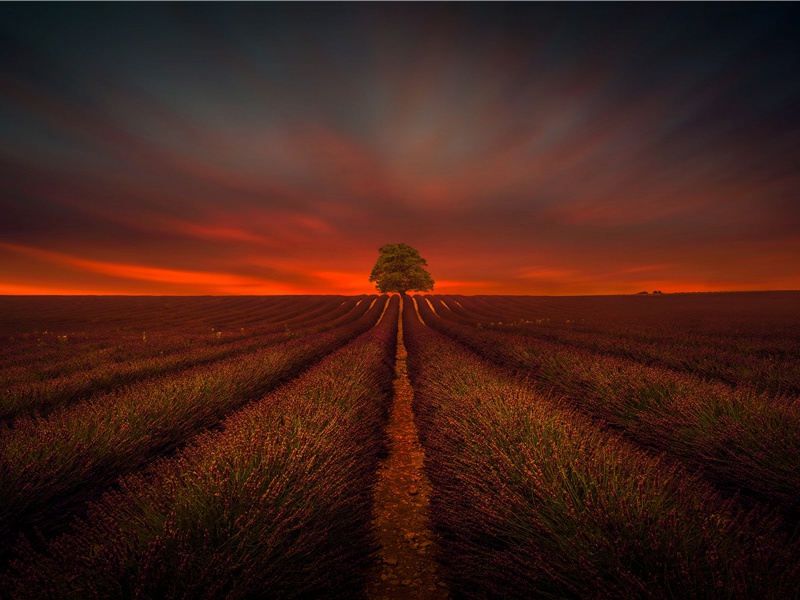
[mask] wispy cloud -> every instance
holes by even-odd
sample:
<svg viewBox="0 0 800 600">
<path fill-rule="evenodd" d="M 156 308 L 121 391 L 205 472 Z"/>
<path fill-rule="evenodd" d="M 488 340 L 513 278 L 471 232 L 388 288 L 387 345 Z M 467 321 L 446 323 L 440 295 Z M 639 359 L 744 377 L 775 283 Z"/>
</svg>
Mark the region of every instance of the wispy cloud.
<svg viewBox="0 0 800 600">
<path fill-rule="evenodd" d="M 791 4 L 708 9 L 702 6 L 652 4 L 633 11 L 617 5 L 325 5 L 312 20 L 301 7 L 198 5 L 175 11 L 144 4 L 130 10 L 86 8 L 80 19 L 73 5 L 0 6 L 0 227 L 4 289 L 120 290 L 124 293 L 270 293 L 360 293 L 374 290 L 366 279 L 380 244 L 402 241 L 417 246 L 429 262 L 438 289 L 474 293 L 628 293 L 641 286 L 667 289 L 798 287 L 800 211 L 796 157 L 800 134 L 797 35 L 800 11 Z"/>
</svg>

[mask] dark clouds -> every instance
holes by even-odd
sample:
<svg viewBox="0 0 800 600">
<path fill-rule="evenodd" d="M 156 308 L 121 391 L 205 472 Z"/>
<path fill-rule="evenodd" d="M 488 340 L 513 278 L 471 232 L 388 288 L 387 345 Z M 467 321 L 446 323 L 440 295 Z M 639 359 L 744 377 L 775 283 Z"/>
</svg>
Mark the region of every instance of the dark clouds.
<svg viewBox="0 0 800 600">
<path fill-rule="evenodd" d="M 64 291 L 142 293 L 353 293 L 371 290 L 366 279 L 380 244 L 401 241 L 417 246 L 427 259 L 442 292 L 610 293 L 652 288 L 673 290 L 799 288 L 800 180 L 797 149 L 800 145 L 800 10 L 792 3 L 321 3 L 8 3 L 0 6 L 0 262 L 3 272 L 0 293 Z"/>
</svg>

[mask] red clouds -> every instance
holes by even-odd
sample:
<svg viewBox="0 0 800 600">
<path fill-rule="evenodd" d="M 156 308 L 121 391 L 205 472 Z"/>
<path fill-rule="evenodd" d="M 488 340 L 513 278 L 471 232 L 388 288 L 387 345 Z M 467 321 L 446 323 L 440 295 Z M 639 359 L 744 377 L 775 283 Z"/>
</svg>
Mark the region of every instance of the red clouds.
<svg viewBox="0 0 800 600">
<path fill-rule="evenodd" d="M 2 293 L 250 294 L 269 293 L 372 293 L 367 277 L 381 245 L 404 241 L 419 249 L 443 293 L 585 294 L 800 287 L 796 152 L 800 139 L 796 110 L 800 86 L 782 73 L 793 73 L 791 20 L 776 14 L 787 7 L 747 7 L 748 17 L 693 14 L 693 7 L 647 6 L 635 11 L 609 6 L 423 5 L 320 5 L 318 18 L 288 4 L 273 14 L 266 7 L 200 6 L 170 13 L 145 4 L 127 12 L 111 7 L 80 19 L 68 19 L 70 7 L 13 8 L 0 23 L 0 91 L 0 257 Z"/>
</svg>

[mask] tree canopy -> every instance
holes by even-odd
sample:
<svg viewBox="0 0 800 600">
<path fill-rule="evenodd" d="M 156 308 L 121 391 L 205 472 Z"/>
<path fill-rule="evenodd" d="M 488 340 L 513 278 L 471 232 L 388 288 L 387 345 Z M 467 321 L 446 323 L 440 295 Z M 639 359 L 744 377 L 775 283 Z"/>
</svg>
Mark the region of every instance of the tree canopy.
<svg viewBox="0 0 800 600">
<path fill-rule="evenodd" d="M 381 293 L 392 292 L 399 292 L 402 296 L 407 291 L 433 291 L 434 281 L 429 272 L 423 267 L 427 267 L 427 261 L 421 257 L 418 251 L 405 243 L 398 244 L 387 244 L 379 248 L 379 257 L 371 273 L 369 281 L 376 283 L 376 287 Z"/>
</svg>

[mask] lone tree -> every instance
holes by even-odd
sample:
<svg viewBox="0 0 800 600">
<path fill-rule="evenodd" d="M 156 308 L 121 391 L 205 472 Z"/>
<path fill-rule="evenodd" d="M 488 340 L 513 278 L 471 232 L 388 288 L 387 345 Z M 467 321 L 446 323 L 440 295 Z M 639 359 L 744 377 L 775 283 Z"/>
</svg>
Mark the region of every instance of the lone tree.
<svg viewBox="0 0 800 600">
<path fill-rule="evenodd" d="M 376 287 L 381 293 L 392 292 L 398 292 L 404 296 L 407 291 L 433 291 L 434 281 L 429 272 L 424 268 L 427 264 L 426 260 L 420 256 L 418 251 L 405 243 L 383 245 L 379 250 L 379 257 L 371 273 L 369 281 L 376 282 Z"/>
</svg>

